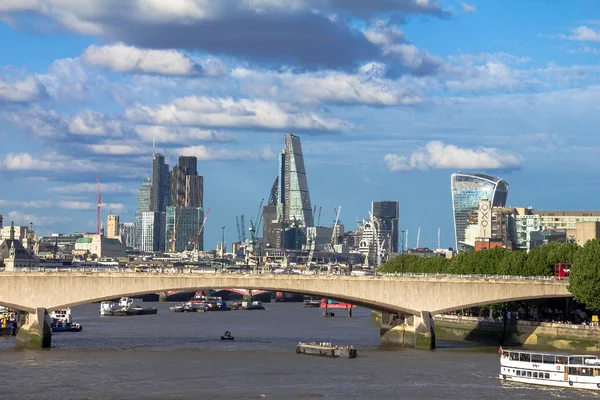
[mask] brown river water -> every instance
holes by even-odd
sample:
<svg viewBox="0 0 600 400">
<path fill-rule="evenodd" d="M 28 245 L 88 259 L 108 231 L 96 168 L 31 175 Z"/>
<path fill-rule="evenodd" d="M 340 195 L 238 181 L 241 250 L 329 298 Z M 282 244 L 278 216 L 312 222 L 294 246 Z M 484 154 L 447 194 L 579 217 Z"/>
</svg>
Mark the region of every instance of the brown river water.
<svg viewBox="0 0 600 400">
<path fill-rule="evenodd" d="M 52 338 L 52 350 L 14 350 L 14 338 L 0 337 L 0 400 L 93 399 L 132 400 L 245 399 L 458 399 L 600 399 L 599 393 L 504 383 L 497 379 L 499 368 L 497 349 L 438 341 L 438 350 L 384 349 L 379 344 L 379 330 L 367 309 L 356 309 L 353 318 L 344 318 L 342 309 L 334 318 L 323 318 L 319 309 L 303 308 L 301 303 L 265 303 L 266 310 L 201 313 L 170 313 L 167 308 L 174 303 L 146 303 L 160 309 L 157 315 L 122 317 L 99 317 L 99 303 L 73 308 L 74 320 L 84 325 L 80 333 L 55 333 Z M 358 358 L 352 360 L 323 358 L 295 354 L 294 347 L 298 342 L 311 340 L 350 344 L 358 348 Z M 230 342 L 220 341 L 220 335 L 228 329 L 236 339 Z"/>
</svg>

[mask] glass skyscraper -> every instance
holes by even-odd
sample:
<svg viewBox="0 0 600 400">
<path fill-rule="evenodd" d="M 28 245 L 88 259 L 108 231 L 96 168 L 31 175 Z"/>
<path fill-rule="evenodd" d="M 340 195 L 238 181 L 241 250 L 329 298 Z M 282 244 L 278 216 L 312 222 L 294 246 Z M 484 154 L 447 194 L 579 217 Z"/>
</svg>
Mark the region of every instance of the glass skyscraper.
<svg viewBox="0 0 600 400">
<path fill-rule="evenodd" d="M 300 138 L 288 133 L 285 137 L 285 149 L 283 153 L 284 158 L 283 167 L 280 163 L 280 169 L 283 173 L 283 183 L 280 175 L 279 185 L 283 190 L 283 217 L 284 222 L 295 223 L 300 227 L 309 227 L 314 225 L 313 216 L 310 198 L 307 181 Z"/>
<path fill-rule="evenodd" d="M 471 174 L 458 172 L 451 175 L 451 181 L 452 198 L 455 234 L 455 249 L 460 252 L 468 249 L 465 240 L 469 217 L 478 210 L 480 200 L 485 199 L 491 199 L 492 203 L 492 207 L 505 207 L 509 188 L 508 183 L 501 179 L 484 174 Z"/>
</svg>

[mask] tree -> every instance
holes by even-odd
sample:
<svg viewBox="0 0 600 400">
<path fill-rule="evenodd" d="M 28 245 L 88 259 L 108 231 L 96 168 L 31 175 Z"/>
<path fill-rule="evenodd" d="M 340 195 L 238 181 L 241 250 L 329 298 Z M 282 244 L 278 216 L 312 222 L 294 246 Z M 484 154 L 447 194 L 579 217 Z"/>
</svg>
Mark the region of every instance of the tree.
<svg viewBox="0 0 600 400">
<path fill-rule="evenodd" d="M 587 308 L 593 310 L 600 310 L 600 239 L 594 239 L 589 241 L 580 249 L 576 252 L 574 262 L 570 272 L 568 289 L 574 296 L 575 300 L 586 305 Z"/>
</svg>

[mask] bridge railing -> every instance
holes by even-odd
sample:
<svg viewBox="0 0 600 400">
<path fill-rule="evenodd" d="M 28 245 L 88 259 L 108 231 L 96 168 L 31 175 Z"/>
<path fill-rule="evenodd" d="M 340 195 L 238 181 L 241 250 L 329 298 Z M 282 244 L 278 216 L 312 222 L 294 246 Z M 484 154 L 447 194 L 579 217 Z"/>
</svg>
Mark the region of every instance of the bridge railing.
<svg viewBox="0 0 600 400">
<path fill-rule="evenodd" d="M 279 273 L 275 273 L 271 271 L 255 270 L 239 270 L 241 271 L 213 268 L 189 268 L 171 267 L 149 268 L 108 267 L 23 267 L 21 268 L 16 268 L 14 272 L 43 272 L 66 273 L 133 273 L 170 274 L 238 274 L 253 275 L 257 274 L 274 275 L 309 275 L 332 276 L 350 276 L 352 273 L 346 273 L 322 271 L 302 271 L 301 273 L 289 271 Z M 461 279 L 484 280 L 522 280 L 553 281 L 556 279 L 552 276 L 527 276 L 505 275 L 461 274 L 445 274 L 435 273 L 431 274 L 423 273 L 375 273 L 357 276 L 361 278 L 373 279 L 393 277 L 412 277 L 442 279 Z M 1 273 L 5 269 L 0 269 Z"/>
</svg>

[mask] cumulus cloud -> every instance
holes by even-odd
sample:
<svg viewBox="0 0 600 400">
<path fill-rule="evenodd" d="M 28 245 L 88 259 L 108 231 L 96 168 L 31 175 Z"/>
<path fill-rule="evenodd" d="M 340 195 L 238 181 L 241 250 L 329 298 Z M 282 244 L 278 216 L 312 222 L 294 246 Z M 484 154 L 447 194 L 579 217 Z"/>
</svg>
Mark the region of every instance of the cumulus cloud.
<svg viewBox="0 0 600 400">
<path fill-rule="evenodd" d="M 389 170 L 393 172 L 400 171 L 407 171 L 417 169 L 423 170 L 430 169 L 463 169 L 467 170 L 478 169 L 508 169 L 517 168 L 522 164 L 519 156 L 501 151 L 497 149 L 481 147 L 471 149 L 463 148 L 437 141 L 428 142 L 425 147 L 414 152 L 409 156 L 400 156 L 396 154 L 386 154 L 384 160 Z"/>
<path fill-rule="evenodd" d="M 312 130 L 335 131 L 351 128 L 351 124 L 342 120 L 331 118 L 325 118 L 311 112 L 298 112 L 286 110 L 279 104 L 262 100 L 223 98 L 216 98 L 192 96 L 177 99 L 168 104 L 155 107 L 146 106 L 141 104 L 126 110 L 125 117 L 134 122 L 151 125 L 166 125 L 219 128 L 257 128 L 283 130 L 293 129 L 300 130 Z"/>
<path fill-rule="evenodd" d="M 26 226 L 33 222 L 35 228 L 39 226 L 45 227 L 54 224 L 58 219 L 50 217 L 44 216 L 38 216 L 31 214 L 26 213 L 20 210 L 10 210 L 5 218 L 14 222 L 16 226 Z"/>
<path fill-rule="evenodd" d="M 93 202 L 76 201 L 68 200 L 60 200 L 57 206 L 63 209 L 74 210 L 97 210 L 97 204 Z M 101 207 L 115 211 L 121 212 L 126 210 L 125 204 L 120 203 L 102 203 Z"/>
<path fill-rule="evenodd" d="M 232 75 L 240 81 L 244 91 L 255 96 L 269 96 L 276 99 L 285 100 L 293 99 L 297 102 L 311 104 L 358 105 L 391 106 L 402 105 L 414 105 L 420 103 L 424 100 L 419 94 L 402 86 L 402 82 L 387 80 L 380 77 L 383 67 L 370 64 L 367 68 L 361 70 L 362 74 L 353 75 L 341 72 L 332 71 L 295 74 L 291 72 L 261 71 L 239 68 L 232 71 Z"/>
<path fill-rule="evenodd" d="M 358 32 L 348 21 L 359 18 L 367 21 L 380 14 L 385 14 L 399 21 L 407 14 L 426 14 L 442 18 L 450 17 L 451 13 L 432 0 L 373 0 L 369 1 L 357 0 L 259 0 L 225 1 L 181 0 L 177 2 L 141 1 L 136 2 L 80 0 L 74 3 L 61 0 L 42 0 L 36 1 L 4 0 L 0 6 L 0 15 L 32 14 L 38 16 L 32 20 L 49 19 L 60 28 L 86 35 L 91 35 L 149 49 L 189 49 L 246 58 L 254 61 L 301 66 L 312 69 L 353 67 L 358 62 L 374 60 L 380 56 L 380 49 Z M 189 67 L 173 68 L 185 64 L 178 61 L 167 68 L 163 65 L 157 68 L 161 71 L 190 71 Z M 29 22 L 28 18 L 15 18 L 13 22 L 16 27 Z M 116 61 L 107 61 L 113 68 Z"/>
<path fill-rule="evenodd" d="M 13 82 L 4 81 L 0 76 L 0 103 L 5 102 L 25 103 L 43 99 L 47 94 L 45 87 L 36 79 L 34 77 L 30 77 L 24 80 Z"/>
<path fill-rule="evenodd" d="M 120 73 L 144 73 L 177 76 L 217 76 L 225 74 L 227 69 L 223 64 L 216 60 L 208 60 L 206 68 L 176 50 L 156 50 L 140 49 L 119 43 L 112 45 L 101 46 L 91 45 L 85 50 L 82 56 L 83 60 L 90 65 L 106 68 Z"/>
<path fill-rule="evenodd" d="M 229 142 L 233 140 L 232 136 L 228 134 L 212 130 L 207 130 L 196 128 L 177 127 L 169 126 L 147 125 L 137 125 L 134 129 L 140 139 L 147 143 L 159 143 L 170 144 L 183 143 L 191 141 Z"/>
<path fill-rule="evenodd" d="M 275 159 L 275 155 L 270 146 L 268 146 L 260 150 L 240 150 L 218 149 L 200 145 L 198 146 L 192 146 L 177 148 L 172 151 L 173 155 L 194 156 L 203 161 L 231 161 L 254 160 L 271 160 Z"/>
<path fill-rule="evenodd" d="M 560 35 L 561 38 L 571 40 L 577 41 L 600 42 L 600 31 L 595 30 L 590 28 L 586 26 L 579 26 L 571 31 L 571 35 Z"/>
<path fill-rule="evenodd" d="M 90 110 L 85 110 L 73 117 L 68 126 L 68 132 L 75 135 L 94 136 L 112 136 L 119 137 L 124 135 L 121 129 L 121 124 L 119 121 L 111 120 L 102 114 L 94 112 Z"/>
<path fill-rule="evenodd" d="M 97 189 L 97 183 L 92 183 L 81 182 L 75 184 L 51 187 L 50 191 L 63 194 L 82 193 L 96 193 Z M 121 184 L 115 183 L 107 183 L 101 182 L 100 187 L 101 193 L 138 193 L 137 189 L 126 186 Z"/>
</svg>

